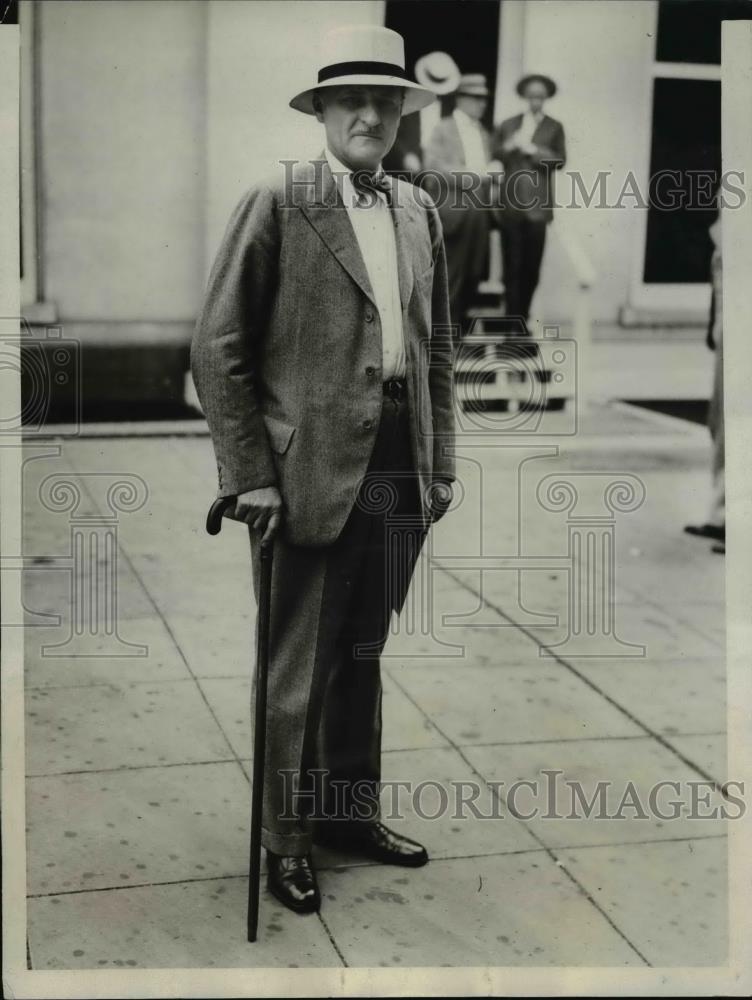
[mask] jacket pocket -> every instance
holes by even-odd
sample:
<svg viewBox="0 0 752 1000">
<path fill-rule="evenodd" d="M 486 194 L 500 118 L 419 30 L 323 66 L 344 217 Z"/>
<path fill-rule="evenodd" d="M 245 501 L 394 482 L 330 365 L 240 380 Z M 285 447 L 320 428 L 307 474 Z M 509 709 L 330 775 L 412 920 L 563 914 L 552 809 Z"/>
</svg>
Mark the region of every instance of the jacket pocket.
<svg viewBox="0 0 752 1000">
<path fill-rule="evenodd" d="M 264 414 L 263 416 L 271 448 L 276 454 L 283 454 L 287 451 L 296 428 L 293 426 L 277 418 Z"/>
</svg>

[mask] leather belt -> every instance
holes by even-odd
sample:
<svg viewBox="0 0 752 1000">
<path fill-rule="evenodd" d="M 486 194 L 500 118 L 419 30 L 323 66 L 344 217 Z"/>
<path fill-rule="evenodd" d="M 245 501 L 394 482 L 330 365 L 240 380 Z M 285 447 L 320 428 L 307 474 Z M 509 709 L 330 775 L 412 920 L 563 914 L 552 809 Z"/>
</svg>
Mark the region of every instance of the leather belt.
<svg viewBox="0 0 752 1000">
<path fill-rule="evenodd" d="M 383 382 L 383 394 L 395 401 L 401 401 L 405 399 L 407 394 L 407 390 L 406 379 L 393 377 Z"/>
</svg>

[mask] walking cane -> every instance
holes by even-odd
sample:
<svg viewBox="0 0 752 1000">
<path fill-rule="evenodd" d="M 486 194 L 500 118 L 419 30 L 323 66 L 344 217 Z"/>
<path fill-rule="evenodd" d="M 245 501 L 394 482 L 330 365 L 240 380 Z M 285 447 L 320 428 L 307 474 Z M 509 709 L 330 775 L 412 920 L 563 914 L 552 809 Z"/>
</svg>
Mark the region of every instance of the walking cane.
<svg viewBox="0 0 752 1000">
<path fill-rule="evenodd" d="M 260 571 L 256 655 L 256 683 L 250 845 L 249 878 L 247 918 L 247 940 L 254 943 L 257 938 L 259 907 L 261 855 L 261 834 L 266 727 L 267 684 L 269 649 L 269 629 L 273 552 L 273 539 L 260 545 Z M 207 516 L 206 529 L 211 536 L 220 533 L 223 515 L 234 502 L 234 497 L 217 499 L 212 505 Z"/>
</svg>

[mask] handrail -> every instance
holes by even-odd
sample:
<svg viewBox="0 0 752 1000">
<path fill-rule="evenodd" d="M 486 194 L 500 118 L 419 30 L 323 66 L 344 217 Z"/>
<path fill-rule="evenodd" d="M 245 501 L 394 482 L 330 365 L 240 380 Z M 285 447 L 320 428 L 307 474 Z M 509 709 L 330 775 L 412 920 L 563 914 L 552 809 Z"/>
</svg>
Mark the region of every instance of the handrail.
<svg viewBox="0 0 752 1000">
<path fill-rule="evenodd" d="M 558 224 L 551 227 L 564 251 L 567 258 L 573 269 L 579 288 L 591 288 L 595 282 L 596 276 L 596 271 L 590 259 L 582 246 L 572 232 Z"/>
<path fill-rule="evenodd" d="M 591 291 L 597 276 L 595 268 L 586 252 L 575 235 L 558 221 L 550 226 L 567 262 L 573 271 L 578 290 L 576 295 L 574 313 L 572 319 L 573 337 L 576 344 L 577 356 L 577 403 L 579 415 L 584 415 L 591 395 L 590 386 L 590 379 L 592 371 L 591 356 L 592 330 L 591 303 Z"/>
</svg>

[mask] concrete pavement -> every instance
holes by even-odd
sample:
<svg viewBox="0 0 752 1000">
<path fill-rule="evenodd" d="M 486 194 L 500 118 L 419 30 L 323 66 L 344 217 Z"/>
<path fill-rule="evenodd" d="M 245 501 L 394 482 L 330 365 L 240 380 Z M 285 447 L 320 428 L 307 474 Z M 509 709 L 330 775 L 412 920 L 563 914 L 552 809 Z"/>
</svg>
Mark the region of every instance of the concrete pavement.
<svg viewBox="0 0 752 1000">
<path fill-rule="evenodd" d="M 685 522 L 702 519 L 708 495 L 708 454 L 703 428 L 616 406 L 595 406 L 571 437 L 510 437 L 503 443 L 466 433 L 459 442 L 462 503 L 433 533 L 433 572 L 425 560 L 413 591 L 426 608 L 390 639 L 384 662 L 384 779 L 424 784 L 422 800 L 400 799 L 406 817 L 393 825 L 427 843 L 433 861 L 424 869 L 405 872 L 322 851 L 316 853 L 324 901 L 320 916 L 296 917 L 263 893 L 259 943 L 244 942 L 249 793 L 249 651 L 254 621 L 246 535 L 234 524 L 210 540 L 202 526 L 216 476 L 207 436 L 129 437 L 49 440 L 28 450 L 24 472 L 25 572 L 26 640 L 29 951 L 33 969 L 232 966 L 721 965 L 726 955 L 726 824 L 715 818 L 516 818 L 495 782 L 538 781 L 552 769 L 593 796 L 599 781 L 612 781 L 611 806 L 630 782 L 643 802 L 658 781 L 678 782 L 678 799 L 687 803 L 692 783 L 726 780 L 723 559 L 680 532 Z M 573 643 L 573 583 L 604 526 L 613 550 L 615 619 L 609 632 L 600 618 L 580 635 L 590 653 L 579 657 Z M 71 598 L 74 549 L 87 544 L 85 581 L 105 583 L 114 555 L 105 548 L 117 530 L 117 634 L 75 620 L 85 592 Z M 440 787 L 455 789 L 459 782 L 475 783 L 479 805 L 494 805 L 495 819 L 446 810 L 435 820 L 418 815 L 440 810 Z M 609 481 L 643 484 L 645 499 L 629 511 L 602 501 Z M 108 496 L 108 484 L 129 477 L 146 488 L 143 505 Z M 527 558 L 522 570 L 462 565 L 463 556 Z M 66 480 L 81 490 L 76 507 L 54 502 L 53 484 Z M 578 510 L 551 485 L 562 479 L 573 485 Z M 572 538 L 585 526 L 584 548 L 573 555 Z M 521 792 L 517 805 L 525 813 L 534 800 Z"/>
</svg>

